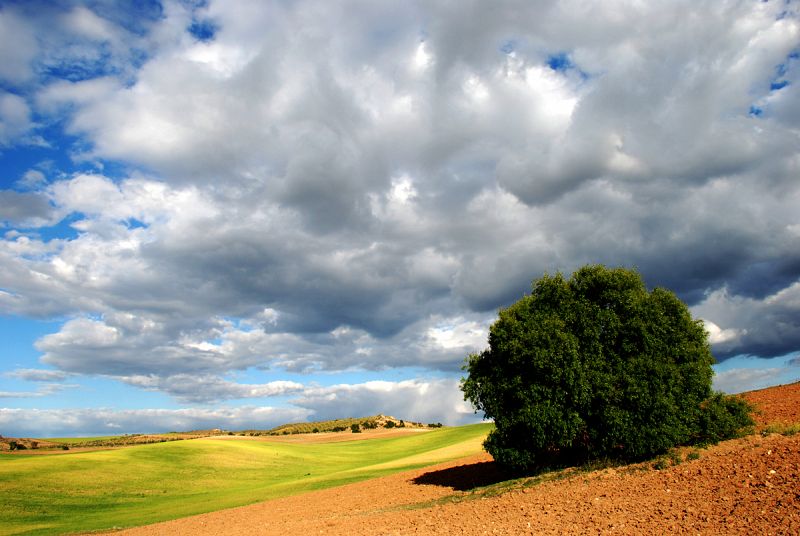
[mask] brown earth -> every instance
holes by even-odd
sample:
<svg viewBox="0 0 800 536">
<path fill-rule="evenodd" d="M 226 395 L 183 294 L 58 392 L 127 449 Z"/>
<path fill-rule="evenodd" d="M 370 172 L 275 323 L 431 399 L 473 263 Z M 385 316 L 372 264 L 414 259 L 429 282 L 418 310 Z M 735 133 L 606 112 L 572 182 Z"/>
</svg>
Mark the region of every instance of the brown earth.
<svg viewBox="0 0 800 536">
<path fill-rule="evenodd" d="M 743 397 L 756 406 L 757 410 L 754 415 L 757 426 L 780 423 L 789 424 L 800 422 L 798 415 L 800 404 L 800 382 L 792 384 L 743 393 Z"/>
<path fill-rule="evenodd" d="M 174 534 L 198 535 L 301 534 L 367 535 L 380 534 L 673 534 L 800 534 L 800 435 L 756 434 L 702 450 L 684 449 L 680 454 L 680 462 L 663 462 L 666 468 L 656 469 L 653 462 L 592 471 L 572 469 L 499 485 L 502 479 L 490 457 L 485 454 L 445 464 L 322 491 L 121 531 L 128 536 Z M 800 423 L 800 383 L 745 394 L 760 410 L 759 423 Z"/>
</svg>

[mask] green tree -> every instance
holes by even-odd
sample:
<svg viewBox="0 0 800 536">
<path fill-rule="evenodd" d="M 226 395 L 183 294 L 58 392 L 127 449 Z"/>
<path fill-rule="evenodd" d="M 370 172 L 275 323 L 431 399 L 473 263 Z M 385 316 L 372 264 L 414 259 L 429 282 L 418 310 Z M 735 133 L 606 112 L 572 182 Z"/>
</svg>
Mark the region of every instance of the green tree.
<svg viewBox="0 0 800 536">
<path fill-rule="evenodd" d="M 662 453 L 675 446 L 704 440 L 704 402 L 712 396 L 711 384 L 713 359 L 702 322 L 693 319 L 687 307 L 670 291 L 658 288 L 648 291 L 636 270 L 586 265 L 567 280 L 560 273 L 533 281 L 532 292 L 499 313 L 499 318 L 490 328 L 488 350 L 468 356 L 464 369 L 469 373 L 461 385 L 466 399 L 496 423 L 484 445 L 497 462 L 515 471 L 530 471 L 548 465 L 559 465 L 597 458 L 639 459 Z M 710 406 L 719 411 L 720 403 Z"/>
</svg>

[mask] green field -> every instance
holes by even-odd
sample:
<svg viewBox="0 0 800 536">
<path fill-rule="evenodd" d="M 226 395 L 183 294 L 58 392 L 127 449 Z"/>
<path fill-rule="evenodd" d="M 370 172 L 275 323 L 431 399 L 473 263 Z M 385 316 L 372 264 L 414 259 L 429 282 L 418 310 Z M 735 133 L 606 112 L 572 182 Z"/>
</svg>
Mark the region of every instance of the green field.
<svg viewBox="0 0 800 536">
<path fill-rule="evenodd" d="M 21 534 L 60 534 L 141 525 L 367 479 L 477 453 L 491 425 L 480 424 L 391 437 L 332 443 L 287 443 L 255 441 L 246 439 L 200 439 L 129 447 L 115 450 L 43 455 L 0 455 L 0 494 L 3 504 L 0 510 L 0 535 Z"/>
</svg>

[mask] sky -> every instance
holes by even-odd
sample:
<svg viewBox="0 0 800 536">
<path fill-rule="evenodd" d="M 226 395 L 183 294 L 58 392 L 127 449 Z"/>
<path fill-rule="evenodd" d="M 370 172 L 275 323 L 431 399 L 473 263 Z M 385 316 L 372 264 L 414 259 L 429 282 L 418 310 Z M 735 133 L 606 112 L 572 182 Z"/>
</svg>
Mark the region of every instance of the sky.
<svg viewBox="0 0 800 536">
<path fill-rule="evenodd" d="M 498 310 L 518 300 L 543 273 L 569 273 L 588 263 L 638 268 L 648 286 L 672 289 L 706 325 L 716 360 L 714 387 L 731 393 L 796 381 L 800 375 L 800 11 L 794 1 L 407 1 L 48 1 L 0 2 L 0 435 L 48 437 L 216 428 L 267 428 L 290 421 L 387 414 L 410 420 L 456 425 L 480 420 L 458 390 L 465 356 L 483 349 Z"/>
</svg>

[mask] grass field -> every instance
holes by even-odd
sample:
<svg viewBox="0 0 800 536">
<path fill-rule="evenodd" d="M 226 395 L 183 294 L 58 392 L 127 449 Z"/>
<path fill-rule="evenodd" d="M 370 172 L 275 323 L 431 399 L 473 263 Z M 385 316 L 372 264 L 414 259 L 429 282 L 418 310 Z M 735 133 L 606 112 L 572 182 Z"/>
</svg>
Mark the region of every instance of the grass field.
<svg viewBox="0 0 800 536">
<path fill-rule="evenodd" d="M 0 535 L 21 534 L 59 534 L 140 525 L 353 482 L 444 461 L 479 452 L 490 425 L 481 424 L 392 437 L 333 443 L 276 443 L 243 439 L 202 439 L 128 447 L 116 450 L 40 456 L 0 455 L 0 494 L 4 500 L 0 512 Z"/>
</svg>

